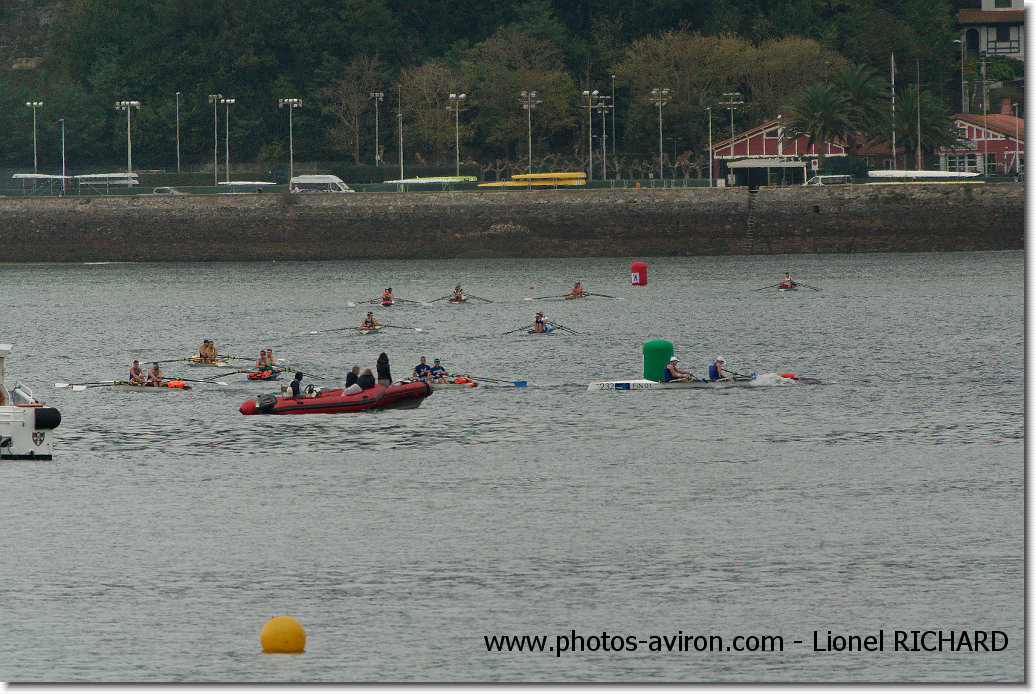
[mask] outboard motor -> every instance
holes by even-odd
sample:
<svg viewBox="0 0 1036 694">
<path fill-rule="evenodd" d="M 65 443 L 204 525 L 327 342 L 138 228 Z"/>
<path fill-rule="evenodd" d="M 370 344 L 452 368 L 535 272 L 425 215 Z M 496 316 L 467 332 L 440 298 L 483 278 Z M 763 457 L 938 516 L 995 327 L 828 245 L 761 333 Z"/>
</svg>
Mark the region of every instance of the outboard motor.
<svg viewBox="0 0 1036 694">
<path fill-rule="evenodd" d="M 277 395 L 274 393 L 262 394 L 257 399 L 256 404 L 257 410 L 264 413 L 271 413 L 277 403 Z"/>
</svg>

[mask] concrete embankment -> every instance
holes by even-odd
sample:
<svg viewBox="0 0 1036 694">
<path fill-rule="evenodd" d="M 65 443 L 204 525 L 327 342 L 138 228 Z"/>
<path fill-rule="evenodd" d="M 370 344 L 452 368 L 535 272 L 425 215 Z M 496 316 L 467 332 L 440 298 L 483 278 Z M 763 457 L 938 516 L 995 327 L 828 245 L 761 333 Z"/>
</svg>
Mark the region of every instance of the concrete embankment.
<svg viewBox="0 0 1036 694">
<path fill-rule="evenodd" d="M 1024 243 L 1024 188 L 1022 184 L 835 185 L 821 188 L 764 188 L 754 195 L 746 189 L 626 189 L 376 193 L 348 195 L 247 195 L 0 198 L 0 262 L 155 261 L 226 261 L 371 258 L 525 257 L 955 251 L 1021 249 Z"/>
</svg>

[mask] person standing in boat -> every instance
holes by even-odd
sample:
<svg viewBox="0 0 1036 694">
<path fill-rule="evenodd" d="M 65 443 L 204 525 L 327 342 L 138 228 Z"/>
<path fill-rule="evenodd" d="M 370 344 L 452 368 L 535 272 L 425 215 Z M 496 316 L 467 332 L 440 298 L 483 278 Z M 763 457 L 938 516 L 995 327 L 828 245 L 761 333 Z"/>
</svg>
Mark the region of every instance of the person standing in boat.
<svg viewBox="0 0 1036 694">
<path fill-rule="evenodd" d="M 433 383 L 446 383 L 447 371 L 441 364 L 440 359 L 435 359 L 434 363 L 429 372 L 429 375 Z"/>
<path fill-rule="evenodd" d="M 371 369 L 367 368 L 363 372 L 357 379 L 357 386 L 358 384 L 363 391 L 374 387 L 377 383 L 376 383 Z M 387 356 L 386 358 L 386 365 L 387 363 Z M 379 373 L 380 375 L 380 368 Z"/>
<path fill-rule="evenodd" d="M 791 277 L 789 272 L 785 272 L 784 277 L 781 281 L 779 285 L 779 289 L 788 289 L 797 286 L 793 279 Z"/>
<path fill-rule="evenodd" d="M 163 380 L 159 362 L 154 362 L 152 367 L 148 373 L 147 380 L 147 386 L 160 387 L 163 385 Z"/>
<path fill-rule="evenodd" d="M 143 384 L 147 380 L 147 376 L 143 369 L 140 366 L 138 360 L 134 360 L 129 373 L 129 379 L 130 383 Z"/>
<path fill-rule="evenodd" d="M 422 380 L 427 380 L 430 374 L 431 368 L 426 362 L 426 357 L 422 356 L 420 359 L 420 363 L 414 368 L 412 378 Z"/>
<path fill-rule="evenodd" d="M 724 374 L 722 369 L 725 362 L 721 356 L 718 356 L 713 364 L 709 368 L 709 381 L 729 381 L 733 380 L 731 376 Z"/>
<path fill-rule="evenodd" d="M 379 356 L 376 363 L 377 372 L 378 376 L 377 380 L 377 384 L 387 387 L 391 385 L 392 381 L 389 360 L 386 353 L 382 352 Z M 369 369 L 364 372 L 370 374 Z"/>
<path fill-rule="evenodd" d="M 372 312 L 369 311 L 361 326 L 361 329 L 371 330 L 379 328 L 380 324 L 374 316 Z"/>
<path fill-rule="evenodd" d="M 564 298 L 569 299 L 576 299 L 584 297 L 584 290 L 580 282 L 576 282 L 570 294 Z"/>
<path fill-rule="evenodd" d="M 663 382 L 676 382 L 687 381 L 691 374 L 690 372 L 682 370 L 677 367 L 679 360 L 677 357 L 673 356 L 665 367 L 663 373 Z"/>
</svg>

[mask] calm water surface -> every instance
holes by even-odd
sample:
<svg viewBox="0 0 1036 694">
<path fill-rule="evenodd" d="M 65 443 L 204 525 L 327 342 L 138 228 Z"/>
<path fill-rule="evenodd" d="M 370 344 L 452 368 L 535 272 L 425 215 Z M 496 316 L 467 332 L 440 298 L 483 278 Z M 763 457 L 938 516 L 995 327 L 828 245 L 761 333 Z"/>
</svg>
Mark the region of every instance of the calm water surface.
<svg viewBox="0 0 1036 694">
<path fill-rule="evenodd" d="M 0 594 L 5 632 L 0 681 L 1019 681 L 1023 676 L 1023 253 L 1000 253 L 648 259 L 649 286 L 628 286 L 629 258 L 609 259 L 125 265 L 0 266 L 4 297 L 0 341 L 15 344 L 6 372 L 63 412 L 52 462 L 5 461 L 0 467 Z M 251 355 L 266 347 L 331 386 L 355 363 L 372 367 L 378 352 L 388 352 L 396 378 L 407 375 L 423 354 L 457 372 L 529 381 L 529 387 L 438 391 L 416 410 L 331 416 L 242 417 L 240 403 L 272 387 L 229 375 L 227 385 L 157 395 L 53 388 L 55 382 L 123 378 L 131 360 L 169 359 L 189 355 L 208 337 L 226 354 Z M 590 393 L 588 381 L 641 375 L 641 344 L 656 337 L 673 341 L 682 365 L 701 374 L 719 353 L 736 372 L 789 372 L 823 379 L 824 385 L 701 391 Z M 783 653 L 676 652 L 488 653 L 486 635 L 571 635 L 692 635 L 782 635 Z M 812 632 L 868 635 L 881 630 L 1003 630 L 1010 643 L 1001 653 L 900 652 L 866 653 L 814 653 Z M 494 303 L 407 305 L 374 311 L 383 323 L 421 328 L 362 337 L 352 331 L 309 333 L 359 323 L 368 306 L 347 306 L 392 286 L 398 296 L 429 301 L 458 284 Z M 267 619 L 286 613 L 309 632 L 304 656 L 262 655 L 258 635 Z M 532 322 L 536 310 L 583 334 L 500 335 Z M 567 292 L 574 281 L 624 300 L 524 301 Z M 823 291 L 755 291 L 787 271 Z M 165 373 L 200 378 L 202 370 L 172 362 Z"/>
</svg>

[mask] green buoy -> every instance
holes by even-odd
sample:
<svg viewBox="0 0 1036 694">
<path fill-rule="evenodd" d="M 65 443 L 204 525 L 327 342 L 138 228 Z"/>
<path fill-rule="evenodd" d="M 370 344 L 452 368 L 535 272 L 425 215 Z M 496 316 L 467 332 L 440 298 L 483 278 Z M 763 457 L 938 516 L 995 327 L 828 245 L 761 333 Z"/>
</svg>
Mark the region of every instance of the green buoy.
<svg viewBox="0 0 1036 694">
<path fill-rule="evenodd" d="M 660 382 L 663 378 L 663 372 L 670 359 L 674 354 L 674 349 L 671 342 L 664 340 L 654 340 L 646 342 L 643 346 L 643 378 Z"/>
</svg>

